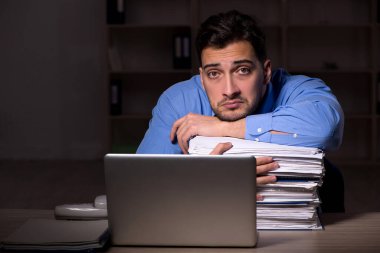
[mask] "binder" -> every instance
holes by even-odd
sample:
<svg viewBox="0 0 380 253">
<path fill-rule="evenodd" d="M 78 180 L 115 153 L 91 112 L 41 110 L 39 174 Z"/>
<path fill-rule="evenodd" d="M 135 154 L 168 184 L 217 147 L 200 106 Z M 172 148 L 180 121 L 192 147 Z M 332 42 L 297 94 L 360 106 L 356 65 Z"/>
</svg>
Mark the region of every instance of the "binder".
<svg viewBox="0 0 380 253">
<path fill-rule="evenodd" d="M 124 0 L 107 0 L 107 23 L 110 24 L 123 24 L 125 21 L 125 4 Z"/>
<path fill-rule="evenodd" d="M 178 34 L 173 35 L 173 68 L 176 69 L 190 69 L 191 67 L 191 43 L 190 34 L 186 33 L 182 33 Z"/>
<path fill-rule="evenodd" d="M 118 115 L 122 114 L 122 80 L 116 79 L 112 79 L 110 82 L 110 114 L 113 115 Z"/>
</svg>

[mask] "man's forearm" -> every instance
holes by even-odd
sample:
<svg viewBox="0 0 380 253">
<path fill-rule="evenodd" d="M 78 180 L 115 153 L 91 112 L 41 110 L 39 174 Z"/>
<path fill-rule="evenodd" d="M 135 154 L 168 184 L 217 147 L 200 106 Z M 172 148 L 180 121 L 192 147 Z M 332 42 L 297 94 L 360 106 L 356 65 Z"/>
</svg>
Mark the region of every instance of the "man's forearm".
<svg viewBox="0 0 380 253">
<path fill-rule="evenodd" d="M 239 120 L 230 122 L 225 121 L 221 121 L 223 136 L 233 137 L 238 138 L 244 139 L 245 136 L 246 122 L 245 118 Z"/>
</svg>

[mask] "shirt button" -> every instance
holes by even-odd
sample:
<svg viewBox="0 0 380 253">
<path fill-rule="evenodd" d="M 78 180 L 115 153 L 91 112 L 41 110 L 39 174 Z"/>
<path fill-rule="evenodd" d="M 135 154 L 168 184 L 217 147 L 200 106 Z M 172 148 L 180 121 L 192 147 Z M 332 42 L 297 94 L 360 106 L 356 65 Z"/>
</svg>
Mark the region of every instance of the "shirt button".
<svg viewBox="0 0 380 253">
<path fill-rule="evenodd" d="M 293 135 L 294 138 L 297 138 L 298 135 L 295 133 Z"/>
<path fill-rule="evenodd" d="M 258 128 L 257 131 L 259 133 L 263 132 L 262 131 L 262 128 Z"/>
<path fill-rule="evenodd" d="M 259 138 L 255 138 L 254 140 L 258 142 L 259 140 Z"/>
</svg>

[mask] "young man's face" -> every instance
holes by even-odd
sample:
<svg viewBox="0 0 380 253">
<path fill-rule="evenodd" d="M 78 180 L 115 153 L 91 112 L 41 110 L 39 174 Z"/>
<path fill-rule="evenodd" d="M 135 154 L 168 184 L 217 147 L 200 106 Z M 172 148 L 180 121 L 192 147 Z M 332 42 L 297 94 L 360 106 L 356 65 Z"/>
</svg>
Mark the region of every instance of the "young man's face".
<svg viewBox="0 0 380 253">
<path fill-rule="evenodd" d="M 214 112 L 219 119 L 226 121 L 234 121 L 245 117 L 255 111 L 265 93 L 267 84 L 269 83 L 271 74 L 271 64 L 269 60 L 265 60 L 264 68 L 256 56 L 254 49 L 248 41 L 239 41 L 232 43 L 221 49 L 209 47 L 204 49 L 201 54 L 202 66 L 200 69 L 200 73 L 202 84 L 205 89 Z"/>
</svg>

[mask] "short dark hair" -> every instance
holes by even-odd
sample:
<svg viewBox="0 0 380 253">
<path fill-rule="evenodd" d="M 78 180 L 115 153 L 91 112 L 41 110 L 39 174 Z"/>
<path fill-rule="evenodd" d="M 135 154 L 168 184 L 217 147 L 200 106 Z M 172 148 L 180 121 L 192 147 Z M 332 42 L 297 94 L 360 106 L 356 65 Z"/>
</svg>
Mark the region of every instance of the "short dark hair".
<svg viewBox="0 0 380 253">
<path fill-rule="evenodd" d="M 265 42 L 265 36 L 261 29 L 258 26 L 256 21 L 253 17 L 241 13 L 235 10 L 234 10 L 223 13 L 220 13 L 209 17 L 202 23 L 198 32 L 195 42 L 198 58 L 201 65 L 201 54 L 204 49 L 208 47 L 223 48 L 233 42 L 245 40 L 251 43 L 260 62 L 263 64 L 267 58 Z"/>
</svg>

